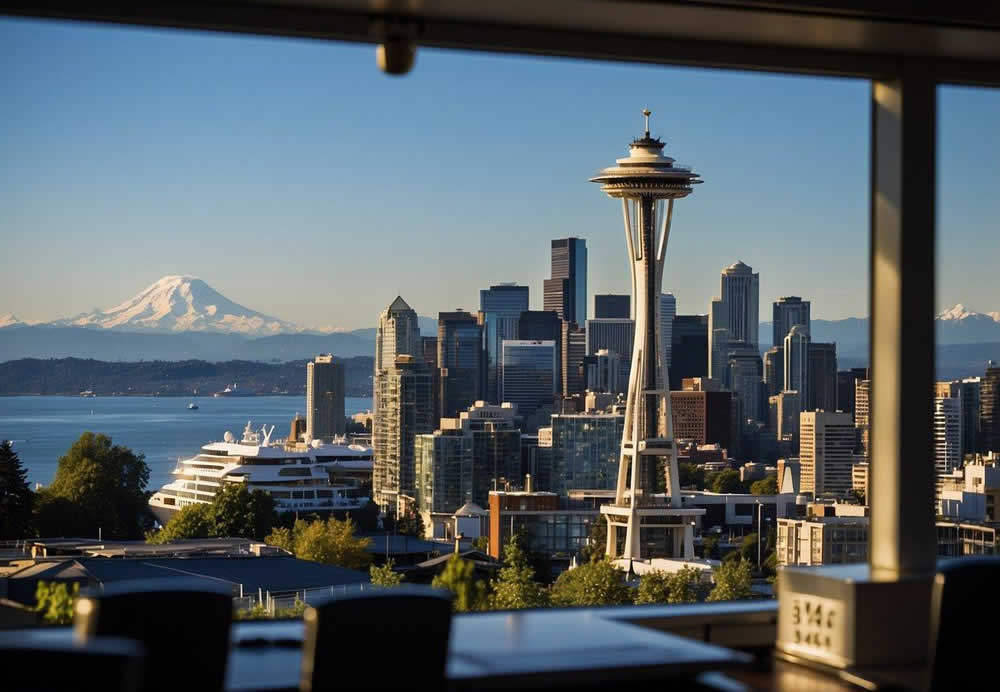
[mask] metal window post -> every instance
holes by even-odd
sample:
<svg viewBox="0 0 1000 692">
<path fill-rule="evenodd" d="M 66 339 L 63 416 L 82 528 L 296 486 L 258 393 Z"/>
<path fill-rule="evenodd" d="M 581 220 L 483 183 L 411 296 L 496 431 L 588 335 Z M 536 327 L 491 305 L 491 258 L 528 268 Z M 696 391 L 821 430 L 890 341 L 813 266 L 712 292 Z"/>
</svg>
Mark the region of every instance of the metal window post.
<svg viewBox="0 0 1000 692">
<path fill-rule="evenodd" d="M 872 82 L 871 179 L 871 299 L 870 517 L 869 561 L 873 576 L 891 578 L 930 573 L 935 568 L 934 487 L 932 432 L 934 364 L 936 109 L 936 86 L 928 65 L 906 60 L 898 79 Z"/>
</svg>

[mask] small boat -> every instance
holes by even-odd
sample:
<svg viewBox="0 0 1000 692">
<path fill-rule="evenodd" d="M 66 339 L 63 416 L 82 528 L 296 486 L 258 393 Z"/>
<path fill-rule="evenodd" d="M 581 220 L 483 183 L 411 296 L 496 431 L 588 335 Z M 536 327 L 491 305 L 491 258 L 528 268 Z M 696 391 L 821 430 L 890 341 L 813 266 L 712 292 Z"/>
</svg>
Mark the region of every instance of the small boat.
<svg viewBox="0 0 1000 692">
<path fill-rule="evenodd" d="M 192 402 L 186 407 L 190 410 L 198 410 L 199 406 L 196 403 Z"/>
</svg>

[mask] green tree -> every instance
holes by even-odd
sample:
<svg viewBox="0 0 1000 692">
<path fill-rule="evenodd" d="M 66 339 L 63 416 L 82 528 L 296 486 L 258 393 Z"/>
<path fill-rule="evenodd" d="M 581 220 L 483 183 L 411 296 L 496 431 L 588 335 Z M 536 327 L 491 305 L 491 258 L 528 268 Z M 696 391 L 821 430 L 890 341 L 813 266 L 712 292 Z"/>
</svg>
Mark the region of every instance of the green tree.
<svg viewBox="0 0 1000 692">
<path fill-rule="evenodd" d="M 153 521 L 147 505 L 146 487 L 149 477 L 149 469 L 142 454 L 136 455 L 126 447 L 112 444 L 111 437 L 86 431 L 59 460 L 56 476 L 39 503 L 39 527 L 54 532 L 42 535 L 76 535 L 97 536 L 99 528 L 105 537 L 124 538 L 140 538 Z M 73 530 L 57 530 L 52 519 L 73 520 L 74 525 L 65 528 Z M 77 511 L 68 517 L 64 505 L 59 499 L 72 503 Z"/>
<path fill-rule="evenodd" d="M 682 462 L 678 464 L 679 482 L 682 488 L 692 488 L 700 490 L 705 488 L 705 482 L 706 478 L 704 469 L 691 462 Z"/>
<path fill-rule="evenodd" d="M 171 517 L 166 526 L 159 530 L 147 532 L 145 542 L 153 544 L 163 544 L 177 540 L 203 538 L 213 535 L 212 530 L 214 525 L 213 518 L 213 508 L 211 504 L 198 503 L 183 507 Z"/>
<path fill-rule="evenodd" d="M 754 532 L 746 535 L 743 538 L 739 550 L 730 554 L 738 554 L 740 559 L 756 564 L 758 547 L 758 533 Z M 760 547 L 763 551 L 763 546 Z"/>
<path fill-rule="evenodd" d="M 633 589 L 624 583 L 625 572 L 606 559 L 600 561 L 585 563 L 575 568 L 562 573 L 551 587 L 550 596 L 552 605 L 566 607 L 613 605 L 621 605 L 633 603 Z"/>
<path fill-rule="evenodd" d="M 703 544 L 703 549 L 702 554 L 705 559 L 720 559 L 719 537 L 715 536 L 704 536 L 702 546 Z"/>
<path fill-rule="evenodd" d="M 489 535 L 481 535 L 472 542 L 472 548 L 488 555 L 489 551 Z"/>
<path fill-rule="evenodd" d="M 51 582 L 39 581 L 36 588 L 36 612 L 41 613 L 44 621 L 49 624 L 58 624 L 62 625 L 72 623 L 75 604 L 79 591 L 79 584 L 75 583 L 70 587 L 64 582 Z"/>
<path fill-rule="evenodd" d="M 706 600 L 711 601 L 725 601 L 745 599 L 751 596 L 751 565 L 747 560 L 742 559 L 723 563 L 713 574 L 714 585 Z"/>
<path fill-rule="evenodd" d="M 396 523 L 396 532 L 400 535 L 412 536 L 413 537 L 423 539 L 425 535 L 425 528 L 422 518 L 418 512 L 411 511 L 399 518 Z"/>
<path fill-rule="evenodd" d="M 778 490 L 777 478 L 776 474 L 768 474 L 765 478 L 754 482 L 750 486 L 750 493 L 756 495 L 772 495 L 777 494 Z"/>
<path fill-rule="evenodd" d="M 366 550 L 371 544 L 371 538 L 359 538 L 354 536 L 355 526 L 352 520 L 348 518 L 342 521 L 332 517 L 325 520 L 319 519 L 314 521 L 296 520 L 291 529 L 279 527 L 275 529 L 264 539 L 267 544 L 286 549 L 298 558 L 353 569 L 367 569 L 371 563 L 371 554 Z"/>
<path fill-rule="evenodd" d="M 376 586 L 381 587 L 392 587 L 399 586 L 404 580 L 404 575 L 393 570 L 394 562 L 390 557 L 382 567 L 372 564 L 369 569 L 371 583 Z"/>
<path fill-rule="evenodd" d="M 739 472 L 734 470 L 726 470 L 718 473 L 713 479 L 712 484 L 712 492 L 719 493 L 736 493 L 742 491 L 742 484 L 740 480 Z"/>
<path fill-rule="evenodd" d="M 528 554 L 524 546 L 523 536 L 514 533 L 504 548 L 504 566 L 500 571 L 494 584 L 490 604 L 493 609 L 501 610 L 543 607 L 548 604 L 548 594 L 546 589 L 535 581 L 535 572 L 530 563 Z"/>
<path fill-rule="evenodd" d="M 483 610 L 488 606 L 487 588 L 484 582 L 475 578 L 475 567 L 472 562 L 461 558 L 456 553 L 447 562 L 443 571 L 432 580 L 431 587 L 449 590 L 454 594 L 453 606 L 454 612 L 471 612 Z"/>
<path fill-rule="evenodd" d="M 691 567 L 684 567 L 678 571 L 670 573 L 659 570 L 653 570 L 642 575 L 635 599 L 635 604 L 644 604 L 667 603 L 671 604 L 684 603 L 692 603 L 698 601 L 698 586 L 700 579 L 699 571 Z"/>
<path fill-rule="evenodd" d="M 10 540 L 30 537 L 33 532 L 33 522 L 34 494 L 31 490 L 27 480 L 27 474 L 9 440 L 3 440 L 0 444 L 0 540 Z"/>
<path fill-rule="evenodd" d="M 276 521 L 275 503 L 270 494 L 260 490 L 251 491 L 245 483 L 226 483 L 216 494 L 211 505 L 212 526 L 209 535 L 223 537 L 240 537 L 261 540 L 270 533 Z"/>
<path fill-rule="evenodd" d="M 602 560 L 605 556 L 607 548 L 607 523 L 603 516 L 596 517 L 591 525 L 587 544 L 581 549 L 580 554 L 583 562 L 594 562 Z"/>
</svg>

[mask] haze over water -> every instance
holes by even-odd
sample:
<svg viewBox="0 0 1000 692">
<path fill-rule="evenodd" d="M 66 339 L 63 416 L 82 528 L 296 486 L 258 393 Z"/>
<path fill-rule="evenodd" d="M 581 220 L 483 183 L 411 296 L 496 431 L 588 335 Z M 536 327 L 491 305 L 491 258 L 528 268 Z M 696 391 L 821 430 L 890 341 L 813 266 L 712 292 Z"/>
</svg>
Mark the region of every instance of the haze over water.
<svg viewBox="0 0 1000 692">
<path fill-rule="evenodd" d="M 204 397 L 118 397 L 23 396 L 19 397 L 0 397 L 0 439 L 10 439 L 28 473 L 29 483 L 50 484 L 55 475 L 59 459 L 84 431 L 108 434 L 114 443 L 127 446 L 137 453 L 143 453 L 150 468 L 149 490 L 155 490 L 167 483 L 179 457 L 193 456 L 204 443 L 221 440 L 227 429 L 239 437 L 249 419 L 258 431 L 263 424 L 275 425 L 274 438 L 287 437 L 290 422 L 295 413 L 305 414 L 305 398 L 298 396 Z M 372 398 L 348 398 L 344 401 L 347 415 L 371 409 Z M 188 404 L 193 401 L 199 406 L 199 410 L 188 410 Z"/>
</svg>

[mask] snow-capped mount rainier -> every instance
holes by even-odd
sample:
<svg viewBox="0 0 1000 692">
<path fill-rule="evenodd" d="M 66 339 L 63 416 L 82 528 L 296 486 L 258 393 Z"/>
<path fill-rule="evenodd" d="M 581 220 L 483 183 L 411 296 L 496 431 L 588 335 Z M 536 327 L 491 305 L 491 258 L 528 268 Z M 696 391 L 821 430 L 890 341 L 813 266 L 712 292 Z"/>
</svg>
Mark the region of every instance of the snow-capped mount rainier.
<svg viewBox="0 0 1000 692">
<path fill-rule="evenodd" d="M 1000 311 L 996 312 L 982 313 L 971 310 L 960 302 L 954 306 L 938 314 L 936 320 L 938 343 L 971 343 L 994 342 L 1000 341 Z"/>
<path fill-rule="evenodd" d="M 199 278 L 192 276 L 165 276 L 129 300 L 106 310 L 99 310 L 56 321 L 53 325 L 136 331 L 171 332 L 208 332 L 254 336 L 267 336 L 285 333 L 300 333 L 306 330 L 301 326 L 255 311 L 231 301 Z"/>
</svg>

